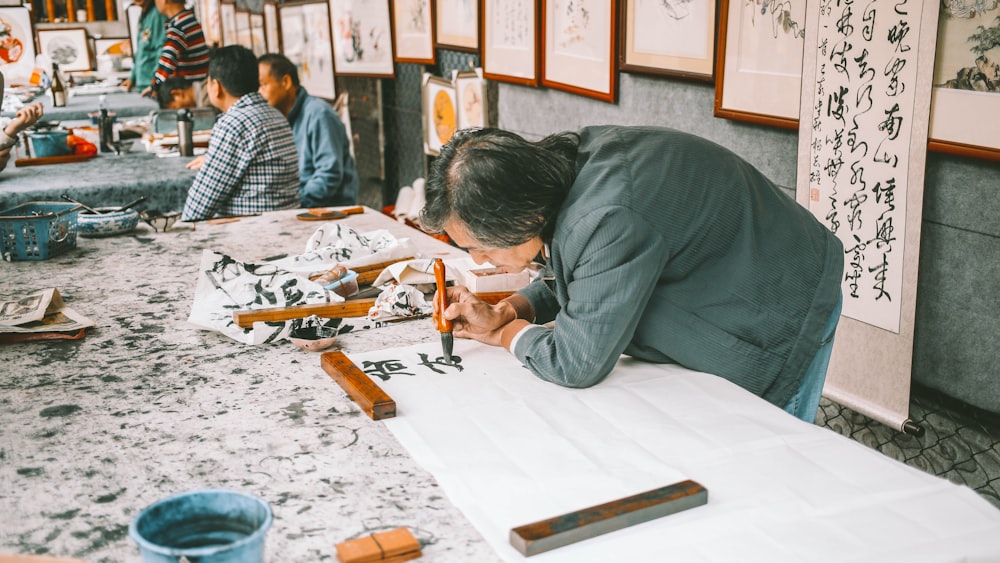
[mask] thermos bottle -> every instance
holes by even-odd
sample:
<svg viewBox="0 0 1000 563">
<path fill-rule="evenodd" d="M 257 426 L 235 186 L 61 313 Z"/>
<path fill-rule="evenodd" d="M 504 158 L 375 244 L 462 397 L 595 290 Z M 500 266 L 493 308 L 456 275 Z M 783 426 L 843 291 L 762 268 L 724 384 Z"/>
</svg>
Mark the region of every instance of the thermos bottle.
<svg viewBox="0 0 1000 563">
<path fill-rule="evenodd" d="M 189 109 L 180 109 L 177 113 L 177 125 L 179 154 L 182 156 L 193 156 L 194 149 L 193 140 L 193 128 L 192 115 Z"/>
</svg>

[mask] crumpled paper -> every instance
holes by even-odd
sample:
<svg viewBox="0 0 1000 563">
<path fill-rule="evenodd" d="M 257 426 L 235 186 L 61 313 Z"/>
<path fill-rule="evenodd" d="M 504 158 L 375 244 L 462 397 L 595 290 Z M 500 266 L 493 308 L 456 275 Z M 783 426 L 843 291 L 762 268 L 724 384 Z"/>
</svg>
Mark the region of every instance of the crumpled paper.
<svg viewBox="0 0 1000 563">
<path fill-rule="evenodd" d="M 337 263 L 352 268 L 403 258 L 414 255 L 408 238 L 398 239 L 383 229 L 361 233 L 342 223 L 330 222 L 320 226 L 307 241 L 303 254 L 275 260 L 269 263 L 290 272 L 307 273 L 330 269 Z"/>
<path fill-rule="evenodd" d="M 205 249 L 202 254 L 194 300 L 188 322 L 203 328 L 217 331 L 241 343 L 255 345 L 270 343 L 287 338 L 289 332 L 301 325 L 302 319 L 279 322 L 258 322 L 251 328 L 244 329 L 235 324 L 232 313 L 236 310 L 270 308 L 329 302 L 342 302 L 343 298 L 305 277 L 283 269 L 272 263 L 258 264 L 240 262 L 229 256 Z"/>
<path fill-rule="evenodd" d="M 384 286 L 368 313 L 367 318 L 372 321 L 381 321 L 403 317 L 424 316 L 432 314 L 433 305 L 425 299 L 424 294 L 417 288 L 409 285 L 392 282 Z"/>
<path fill-rule="evenodd" d="M 393 264 L 384 269 L 372 284 L 376 287 L 393 281 L 404 284 L 415 285 L 435 284 L 435 278 L 433 270 L 433 259 L 414 259 Z M 455 266 L 445 260 L 446 281 L 454 281 L 460 278 L 461 272 L 457 272 Z"/>
</svg>

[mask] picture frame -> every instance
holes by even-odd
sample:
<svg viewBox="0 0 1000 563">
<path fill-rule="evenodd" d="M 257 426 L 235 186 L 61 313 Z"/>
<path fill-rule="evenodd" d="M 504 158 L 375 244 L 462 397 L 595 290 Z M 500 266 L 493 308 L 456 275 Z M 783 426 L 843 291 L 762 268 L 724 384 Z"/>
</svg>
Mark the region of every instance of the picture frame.
<svg viewBox="0 0 1000 563">
<path fill-rule="evenodd" d="M 267 46 L 264 23 L 264 17 L 263 13 L 259 13 L 249 12 L 250 23 L 249 33 L 251 43 L 249 48 L 259 57 L 267 52 Z"/>
<path fill-rule="evenodd" d="M 394 54 L 393 58 L 395 62 L 422 64 L 432 65 L 436 63 L 435 38 L 434 0 L 392 0 L 392 23 Z"/>
<path fill-rule="evenodd" d="M 616 56 L 618 11 L 613 0 L 590 0 L 585 4 L 575 0 L 542 0 L 543 17 L 542 28 L 542 85 L 559 90 L 612 103 L 616 102 L 617 87 Z"/>
<path fill-rule="evenodd" d="M 715 80 L 714 116 L 718 117 L 790 129 L 798 129 L 799 102 L 801 91 L 801 72 L 804 37 L 805 0 L 786 0 L 765 3 L 765 0 L 721 0 L 719 4 L 719 18 Z"/>
<path fill-rule="evenodd" d="M 666 76 L 712 83 L 714 76 L 716 23 L 716 2 L 702 2 L 631 0 L 620 0 L 621 42 L 619 50 L 619 71 Z"/>
<path fill-rule="evenodd" d="M 299 73 L 300 84 L 312 95 L 330 101 L 336 99 L 335 75 L 333 62 L 332 44 L 330 38 L 330 29 L 329 6 L 326 0 L 313 1 L 279 5 L 278 9 L 281 31 L 281 52 L 295 64 Z"/>
<path fill-rule="evenodd" d="M 333 33 L 333 54 L 334 70 L 336 75 L 384 78 L 393 78 L 395 74 L 393 58 L 393 39 L 389 0 L 355 0 L 350 4 L 336 0 L 329 0 L 330 16 L 330 26 Z"/>
<path fill-rule="evenodd" d="M 279 52 L 281 49 L 281 34 L 280 19 L 278 16 L 278 6 L 276 2 L 269 1 L 262 4 L 264 23 L 264 31 L 266 44 L 268 52 Z"/>
<path fill-rule="evenodd" d="M 47 55 L 54 63 L 58 63 L 61 72 L 88 71 L 93 69 L 89 43 L 86 27 L 70 28 L 42 29 L 36 30 L 36 35 L 39 53 Z"/>
<path fill-rule="evenodd" d="M 1000 61 L 1000 45 L 991 45 L 987 38 L 1000 36 L 1000 6 L 994 4 L 991 9 L 988 4 L 981 7 L 982 13 L 971 13 L 946 6 L 941 2 L 940 7 L 930 117 L 928 147 L 931 151 L 996 161 L 1000 161 L 1000 134 L 995 127 L 983 126 L 980 120 L 986 115 L 1000 116 L 1000 86 L 996 78 L 1000 72 L 997 66 Z"/>
<path fill-rule="evenodd" d="M 229 1 L 222 1 L 220 5 L 220 12 L 221 34 L 222 38 L 221 45 L 226 46 L 239 44 L 238 31 L 238 26 L 236 14 L 236 6 L 235 2 Z"/>
<path fill-rule="evenodd" d="M 466 52 L 479 52 L 479 0 L 436 0 L 435 18 L 436 42 L 437 47 Z"/>
<path fill-rule="evenodd" d="M 455 97 L 455 86 L 451 81 L 425 72 L 422 77 L 422 117 L 424 133 L 424 153 L 433 156 L 440 154 L 440 150 L 451 138 L 457 129 L 457 115 Z"/>
<path fill-rule="evenodd" d="M 102 37 L 100 38 L 94 38 L 93 52 L 95 61 L 101 56 L 106 54 L 112 56 L 131 56 L 131 52 L 126 52 L 126 50 L 131 48 L 130 37 Z"/>
<path fill-rule="evenodd" d="M 487 126 L 488 112 L 486 89 L 486 82 L 481 68 L 476 68 L 471 70 L 461 71 L 456 70 L 452 71 L 452 82 L 455 92 L 456 121 L 457 129 L 482 128 Z"/>
<path fill-rule="evenodd" d="M 217 44 L 221 45 L 223 38 L 222 34 L 221 11 L 221 0 L 199 0 L 197 4 L 199 11 L 198 15 L 199 23 L 201 24 L 205 39 L 207 45 L 211 46 Z"/>
<path fill-rule="evenodd" d="M 138 52 L 139 29 L 142 12 L 142 7 L 131 3 L 125 8 L 125 18 L 126 20 L 133 53 Z"/>
<path fill-rule="evenodd" d="M 248 10 L 237 7 L 235 16 L 237 43 L 242 46 L 249 48 L 251 48 L 252 41 L 250 35 L 250 13 Z"/>
<path fill-rule="evenodd" d="M 540 80 L 541 51 L 539 47 L 539 30 L 540 14 L 539 3 L 534 0 L 483 0 L 481 7 L 482 11 L 480 16 L 482 33 L 481 42 L 481 60 L 483 76 L 488 79 L 538 88 Z"/>
<path fill-rule="evenodd" d="M 5 82 L 8 87 L 24 84 L 28 84 L 35 66 L 35 36 L 32 15 L 28 8 L 21 6 L 11 6 L 9 7 L 0 7 L 0 20 L 10 28 L 9 35 L 0 46 L 0 68 L 5 78 Z"/>
</svg>

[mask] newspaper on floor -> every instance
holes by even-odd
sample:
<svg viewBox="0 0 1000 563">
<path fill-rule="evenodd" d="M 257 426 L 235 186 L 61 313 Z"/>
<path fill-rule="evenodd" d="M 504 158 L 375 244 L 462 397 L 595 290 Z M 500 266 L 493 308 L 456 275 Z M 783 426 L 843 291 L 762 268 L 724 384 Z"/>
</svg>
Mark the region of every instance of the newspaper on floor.
<svg viewBox="0 0 1000 563">
<path fill-rule="evenodd" d="M 66 306 L 56 288 L 46 288 L 25 294 L 0 296 L 0 333 L 29 333 L 76 332 L 96 325 L 93 321 Z"/>
</svg>

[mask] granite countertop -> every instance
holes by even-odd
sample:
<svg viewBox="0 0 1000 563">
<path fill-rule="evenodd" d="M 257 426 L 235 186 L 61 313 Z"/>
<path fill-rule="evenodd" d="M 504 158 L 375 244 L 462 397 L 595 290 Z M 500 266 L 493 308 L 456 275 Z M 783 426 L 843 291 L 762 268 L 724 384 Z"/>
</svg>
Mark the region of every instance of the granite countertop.
<svg viewBox="0 0 1000 563">
<path fill-rule="evenodd" d="M 0 211 L 31 201 L 60 201 L 60 194 L 65 193 L 93 207 L 102 206 L 123 205 L 136 199 L 142 195 L 146 195 L 145 209 L 180 210 L 196 173 L 184 167 L 193 157 L 160 157 L 144 151 L 140 141 L 136 141 L 133 151 L 119 156 L 103 153 L 83 162 L 15 167 L 12 161 L 0 175 Z"/>
<path fill-rule="evenodd" d="M 257 495 L 269 502 L 276 516 L 267 537 L 268 561 L 335 561 L 334 543 L 405 525 L 425 542 L 423 562 L 498 562 L 497 556 L 441 491 L 431 475 L 415 463 L 381 423 L 370 420 L 320 367 L 320 354 L 301 351 L 286 341 L 257 348 L 187 324 L 202 249 L 218 250 L 244 261 L 301 252 L 308 237 L 323 223 L 297 221 L 294 209 L 221 224 L 178 224 L 166 233 L 155 233 L 142 224 L 133 234 L 107 238 L 80 238 L 76 249 L 40 262 L 0 262 L 0 275 L 6 290 L 58 287 L 67 305 L 97 322 L 84 339 L 0 345 L 5 364 L 0 377 L 0 540 L 0 551 L 81 557 L 90 562 L 139 561 L 139 550 L 126 533 L 130 521 L 145 507 L 173 493 L 200 488 L 229 488 Z M 336 346 L 348 354 L 431 341 L 438 337 L 427 318 L 339 336 Z M 380 228 L 411 239 L 423 256 L 462 256 L 462 252 L 371 210 L 342 220 L 363 232 Z"/>
</svg>

